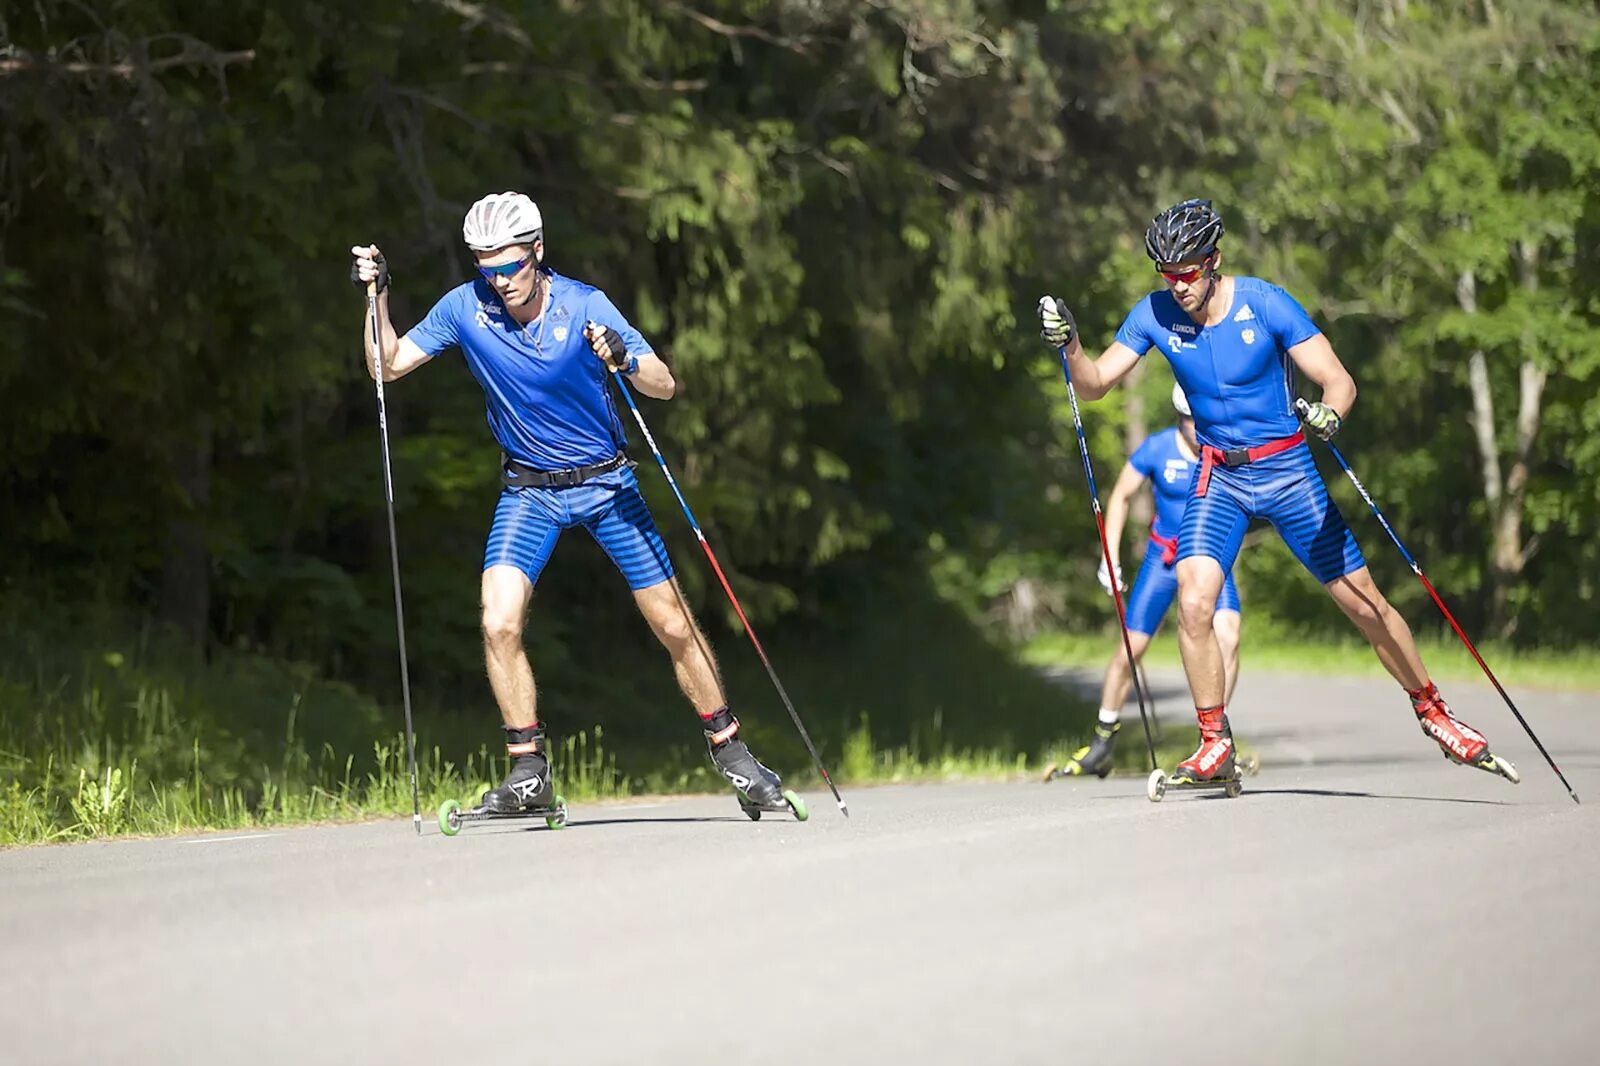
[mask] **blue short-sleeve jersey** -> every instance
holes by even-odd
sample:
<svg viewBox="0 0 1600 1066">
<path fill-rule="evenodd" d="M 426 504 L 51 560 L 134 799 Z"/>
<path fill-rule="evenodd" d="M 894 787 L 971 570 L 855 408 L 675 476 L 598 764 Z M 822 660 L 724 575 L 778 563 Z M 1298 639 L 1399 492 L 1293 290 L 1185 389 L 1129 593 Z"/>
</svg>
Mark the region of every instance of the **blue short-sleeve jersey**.
<svg viewBox="0 0 1600 1066">
<path fill-rule="evenodd" d="M 1219 324 L 1203 327 L 1194 322 L 1166 289 L 1152 293 L 1133 306 L 1115 340 L 1142 356 L 1158 348 L 1167 358 L 1191 405 L 1200 442 L 1224 449 L 1250 447 L 1293 435 L 1301 426 L 1293 410 L 1293 366 L 1287 350 L 1321 332 L 1298 302 L 1283 289 L 1255 277 L 1235 276 L 1232 303 Z"/>
<path fill-rule="evenodd" d="M 1129 458 L 1129 463 L 1150 481 L 1155 496 L 1156 512 L 1152 530 L 1164 537 L 1177 537 L 1189 497 L 1190 482 L 1196 463 L 1183 451 L 1178 427 L 1170 427 L 1148 436 Z"/>
<path fill-rule="evenodd" d="M 652 348 L 600 290 L 551 271 L 548 303 L 538 320 L 524 327 L 511 318 L 495 291 L 484 280 L 469 281 L 448 292 L 406 336 L 430 357 L 452 346 L 458 347 L 485 394 L 487 421 L 496 440 L 507 455 L 540 470 L 561 470 L 598 463 L 613 457 L 626 441 L 607 378 L 610 374 L 582 334 L 585 324 L 591 320 L 618 330 L 630 355 L 643 355 Z"/>
</svg>

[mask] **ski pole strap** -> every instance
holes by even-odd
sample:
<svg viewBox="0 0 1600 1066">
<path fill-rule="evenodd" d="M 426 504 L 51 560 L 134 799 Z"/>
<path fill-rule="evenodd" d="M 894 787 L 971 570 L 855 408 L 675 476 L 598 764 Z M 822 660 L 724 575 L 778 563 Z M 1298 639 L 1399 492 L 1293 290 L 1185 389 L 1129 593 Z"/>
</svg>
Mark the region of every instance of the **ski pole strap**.
<svg viewBox="0 0 1600 1066">
<path fill-rule="evenodd" d="M 1209 445 L 1201 445 L 1201 469 L 1194 495 L 1198 497 L 1206 495 L 1213 466 L 1219 465 L 1230 468 L 1244 466 L 1259 460 L 1285 451 L 1304 443 L 1304 431 L 1298 431 L 1292 436 L 1272 441 L 1255 447 L 1223 450 Z"/>
<path fill-rule="evenodd" d="M 1161 561 L 1164 566 L 1170 567 L 1175 563 L 1178 550 L 1178 539 L 1174 537 L 1163 537 L 1152 528 L 1149 537 L 1150 541 L 1162 548 Z"/>
</svg>

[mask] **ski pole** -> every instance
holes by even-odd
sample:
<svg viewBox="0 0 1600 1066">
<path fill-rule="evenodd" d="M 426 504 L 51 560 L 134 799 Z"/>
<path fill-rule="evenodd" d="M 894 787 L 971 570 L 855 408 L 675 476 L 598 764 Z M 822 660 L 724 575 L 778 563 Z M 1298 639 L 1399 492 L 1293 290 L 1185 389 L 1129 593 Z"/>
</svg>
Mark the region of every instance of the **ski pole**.
<svg viewBox="0 0 1600 1066">
<path fill-rule="evenodd" d="M 1158 769 L 1144 687 L 1140 680 L 1139 665 L 1133 654 L 1126 621 L 1124 605 L 1110 551 L 1090 458 L 1068 360 L 1066 345 L 1061 345 L 1059 350 L 1081 458 L 1087 480 L 1092 508 L 1100 539 L 1107 572 L 1111 575 L 1111 586 L 1124 648 L 1144 730 L 1152 771 Z"/>
<path fill-rule="evenodd" d="M 421 834 L 420 804 L 415 752 L 415 742 L 409 684 L 409 676 L 398 552 L 392 472 L 386 413 L 381 343 L 378 328 L 376 298 L 376 281 L 367 283 L 367 302 L 372 334 L 378 417 L 381 441 L 388 528 L 396 618 L 408 767 L 413 804 L 414 824 L 417 835 Z"/>
<path fill-rule="evenodd" d="M 723 571 L 701 528 L 670 470 L 633 397 L 630 389 L 621 374 L 613 370 L 613 376 L 651 451 L 722 587 L 740 620 L 747 635 L 805 744 L 815 766 L 830 790 L 842 814 L 848 819 L 848 808 L 827 770 L 812 740 Z"/>
<path fill-rule="evenodd" d="M 1407 549 L 1381 511 L 1377 506 L 1340 451 L 1331 441 L 1325 441 L 1326 446 L 1395 545 L 1413 572 L 1422 583 L 1433 601 L 1511 711 L 1568 792 L 1575 803 L 1580 803 L 1579 797 L 1518 708 L 1457 621 L 1425 574 L 1417 561 Z M 1311 406 L 1304 398 L 1296 398 L 1295 409 L 1303 417 Z"/>
</svg>

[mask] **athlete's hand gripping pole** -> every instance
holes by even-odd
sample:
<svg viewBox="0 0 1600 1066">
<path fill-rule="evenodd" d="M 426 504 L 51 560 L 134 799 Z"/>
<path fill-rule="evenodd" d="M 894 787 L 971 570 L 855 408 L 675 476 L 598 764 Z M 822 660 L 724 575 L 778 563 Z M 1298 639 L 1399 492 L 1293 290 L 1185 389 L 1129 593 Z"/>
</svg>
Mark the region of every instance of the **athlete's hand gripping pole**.
<svg viewBox="0 0 1600 1066">
<path fill-rule="evenodd" d="M 1046 341 L 1056 344 L 1061 360 L 1081 458 L 1087 481 L 1093 512 L 1102 546 L 1103 563 L 1108 573 L 1115 573 L 1102 513 L 1067 354 L 1067 348 L 1075 331 L 1075 324 L 1063 303 L 1047 296 L 1040 301 L 1040 315 Z M 1124 604 L 1118 581 L 1112 581 L 1112 591 L 1131 680 L 1137 699 L 1152 771 L 1158 768 L 1145 694 L 1138 663 L 1133 654 L 1126 621 Z"/>
<path fill-rule="evenodd" d="M 666 462 L 635 401 L 624 376 L 616 366 L 608 364 L 623 396 L 650 449 L 725 593 L 736 612 L 769 677 L 792 719 L 820 775 L 830 790 L 842 814 L 848 819 L 848 808 L 827 770 L 810 736 L 756 634 Z"/>
<path fill-rule="evenodd" d="M 1459 624 L 1431 583 L 1416 560 L 1407 549 L 1343 456 L 1339 449 L 1330 441 L 1325 442 L 1338 464 L 1361 496 L 1450 625 L 1562 783 L 1575 803 L 1582 802 L 1511 698 Z M 1313 408 L 1303 397 L 1295 400 L 1296 411 L 1304 419 Z"/>
<path fill-rule="evenodd" d="M 386 417 L 382 349 L 377 316 L 378 281 L 367 282 L 366 291 L 373 346 L 374 372 L 381 442 L 386 502 L 404 713 L 405 738 L 416 833 L 421 834 L 420 804 L 415 752 L 415 742 L 409 686 L 409 677 L 399 565 L 391 462 Z"/>
</svg>

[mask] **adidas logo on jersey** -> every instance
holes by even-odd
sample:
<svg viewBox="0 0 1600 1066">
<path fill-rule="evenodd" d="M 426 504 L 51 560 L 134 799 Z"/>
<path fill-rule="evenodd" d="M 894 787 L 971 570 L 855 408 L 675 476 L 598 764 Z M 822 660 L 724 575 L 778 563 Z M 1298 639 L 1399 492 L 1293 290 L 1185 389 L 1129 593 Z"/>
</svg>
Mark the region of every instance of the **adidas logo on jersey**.
<svg viewBox="0 0 1600 1066">
<path fill-rule="evenodd" d="M 1252 310 L 1247 303 L 1233 316 L 1233 321 L 1237 322 L 1252 321 L 1255 317 Z"/>
</svg>

